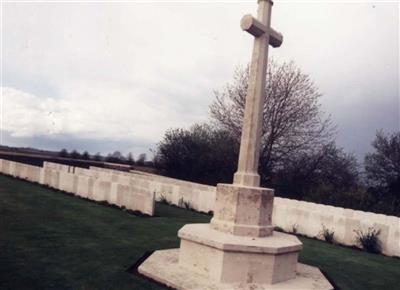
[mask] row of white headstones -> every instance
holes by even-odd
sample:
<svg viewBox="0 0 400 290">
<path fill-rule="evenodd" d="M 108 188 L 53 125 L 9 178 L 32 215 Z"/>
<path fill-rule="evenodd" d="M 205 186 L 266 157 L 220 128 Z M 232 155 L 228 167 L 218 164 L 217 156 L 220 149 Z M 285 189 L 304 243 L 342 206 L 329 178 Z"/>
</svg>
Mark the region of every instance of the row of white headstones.
<svg viewBox="0 0 400 290">
<path fill-rule="evenodd" d="M 44 162 L 44 166 L 40 167 L 8 160 L 0 159 L 0 173 L 37 183 L 59 190 L 65 191 L 80 197 L 98 201 L 102 201 L 132 210 L 141 212 L 150 215 L 154 215 L 154 200 L 164 199 L 169 203 L 184 207 L 186 202 L 193 209 L 203 212 L 214 211 L 216 187 L 208 186 L 151 174 L 125 172 L 95 167 L 87 169 L 48 162 Z M 400 256 L 400 218 L 396 217 L 301 201 L 274 197 L 273 224 L 282 228 L 288 232 L 296 228 L 298 233 L 311 237 L 324 238 L 320 235 L 322 228 L 322 224 L 327 228 L 334 231 L 336 241 L 342 244 L 352 246 L 356 245 L 354 229 L 365 231 L 370 227 L 381 229 L 380 239 L 382 243 L 383 254 L 389 255 Z M 144 198 L 146 206 L 141 206 L 142 202 L 137 202 L 135 197 Z M 131 198 L 125 197 L 131 195 Z"/>
<path fill-rule="evenodd" d="M 154 215 L 154 206 L 155 200 L 154 193 L 137 180 L 134 175 L 128 173 L 124 175 L 117 172 L 109 171 L 105 171 L 95 167 L 88 169 L 53 163 L 45 162 L 43 167 L 35 166 L 18 162 L 0 159 L 0 172 L 4 174 L 47 186 L 51 188 L 63 191 L 80 197 L 99 202 L 103 202 L 133 211 L 137 211 L 151 216 Z"/>
</svg>

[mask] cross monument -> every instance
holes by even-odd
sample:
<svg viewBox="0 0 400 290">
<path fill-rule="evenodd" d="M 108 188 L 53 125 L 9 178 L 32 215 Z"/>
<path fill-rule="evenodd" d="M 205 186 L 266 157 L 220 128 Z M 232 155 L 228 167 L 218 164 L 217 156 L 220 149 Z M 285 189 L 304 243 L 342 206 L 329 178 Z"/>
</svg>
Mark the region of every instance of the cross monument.
<svg viewBox="0 0 400 290">
<path fill-rule="evenodd" d="M 270 27 L 272 0 L 258 0 L 258 10 L 257 19 L 248 14 L 241 19 L 241 28 L 254 36 L 254 44 L 250 69 L 241 140 L 238 167 L 233 184 L 218 184 L 215 192 L 214 215 L 208 224 L 187 224 L 178 231 L 178 236 L 181 240 L 179 249 L 155 251 L 138 269 L 140 273 L 176 289 L 187 290 L 212 290 L 227 289 L 248 290 L 252 289 L 267 290 L 277 289 L 286 290 L 300 289 L 327 290 L 334 289 L 317 268 L 297 263 L 298 255 L 303 246 L 296 236 L 273 231 L 272 216 L 274 193 L 273 189 L 260 187 L 260 178 L 258 172 L 258 167 L 265 95 L 265 85 L 269 45 L 279 47 L 282 42 L 282 35 Z"/>
</svg>

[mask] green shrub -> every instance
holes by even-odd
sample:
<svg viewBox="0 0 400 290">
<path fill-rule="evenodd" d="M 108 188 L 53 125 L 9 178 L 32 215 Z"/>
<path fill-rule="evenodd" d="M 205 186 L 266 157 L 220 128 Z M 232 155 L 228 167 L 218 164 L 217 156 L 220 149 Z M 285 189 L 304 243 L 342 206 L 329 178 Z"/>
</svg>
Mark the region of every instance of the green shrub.
<svg viewBox="0 0 400 290">
<path fill-rule="evenodd" d="M 183 201 L 184 208 L 187 209 L 192 210 L 193 208 L 190 202 L 188 201 Z"/>
<path fill-rule="evenodd" d="M 296 223 L 292 225 L 292 228 L 291 233 L 293 234 L 297 234 L 298 228 L 298 223 L 297 225 Z"/>
<path fill-rule="evenodd" d="M 178 200 L 178 207 L 184 207 L 184 201 L 182 197 Z"/>
<path fill-rule="evenodd" d="M 282 227 L 276 226 L 274 227 L 274 231 L 283 232 L 284 232 L 284 229 Z"/>
<path fill-rule="evenodd" d="M 165 196 L 161 194 L 160 197 L 159 203 L 160 201 L 160 203 L 169 205 L 170 203 Z"/>
<path fill-rule="evenodd" d="M 333 244 L 335 242 L 334 237 L 334 231 L 327 228 L 326 228 L 324 224 L 322 224 L 322 228 L 321 235 L 324 239 L 327 242 Z"/>
<path fill-rule="evenodd" d="M 356 236 L 356 241 L 358 245 L 368 252 L 373 253 L 380 253 L 381 251 L 381 243 L 378 237 L 381 231 L 380 229 L 376 229 L 372 227 L 369 227 L 366 233 L 361 230 L 355 230 Z"/>
</svg>

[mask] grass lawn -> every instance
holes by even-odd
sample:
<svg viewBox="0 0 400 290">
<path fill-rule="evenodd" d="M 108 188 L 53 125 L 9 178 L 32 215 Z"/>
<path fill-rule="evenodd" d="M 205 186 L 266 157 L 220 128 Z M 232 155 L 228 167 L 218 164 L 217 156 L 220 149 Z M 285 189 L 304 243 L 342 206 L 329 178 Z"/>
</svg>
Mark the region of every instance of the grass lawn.
<svg viewBox="0 0 400 290">
<path fill-rule="evenodd" d="M 209 216 L 158 204 L 156 210 L 157 217 L 143 217 L 135 216 L 121 210 L 104 206 L 25 182 L 0 175 L 0 289 L 163 289 L 162 287 L 127 272 L 128 268 L 138 260 L 146 251 L 167 248 L 175 248 L 180 245 L 176 234 L 179 228 L 188 223 L 209 222 Z M 300 238 L 305 245 L 300 257 L 301 262 L 320 267 L 335 283 L 339 289 L 374 289 L 379 290 L 400 289 L 400 259 L 370 254 L 309 239 Z"/>
</svg>

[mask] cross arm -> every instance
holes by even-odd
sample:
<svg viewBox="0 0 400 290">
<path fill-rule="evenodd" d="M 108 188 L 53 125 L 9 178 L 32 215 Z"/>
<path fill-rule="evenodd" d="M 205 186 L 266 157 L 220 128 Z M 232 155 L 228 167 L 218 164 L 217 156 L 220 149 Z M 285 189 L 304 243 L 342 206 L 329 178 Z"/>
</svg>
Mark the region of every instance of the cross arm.
<svg viewBox="0 0 400 290">
<path fill-rule="evenodd" d="M 243 17 L 241 21 L 241 29 L 251 34 L 256 37 L 258 37 L 268 31 L 268 28 L 263 24 L 253 17 L 252 15 L 248 14 L 244 16 Z"/>
<path fill-rule="evenodd" d="M 276 31 L 272 28 L 270 28 L 270 34 L 269 43 L 272 47 L 277 48 L 275 47 L 280 47 L 283 41 L 283 35 L 280 33 Z"/>
<path fill-rule="evenodd" d="M 269 33 L 269 44 L 274 47 L 278 47 L 282 44 L 283 38 L 282 34 L 281 34 L 273 29 L 268 27 L 249 14 L 244 16 L 243 17 L 241 21 L 241 29 L 251 34 L 255 37 L 258 37 L 267 32 Z"/>
</svg>

